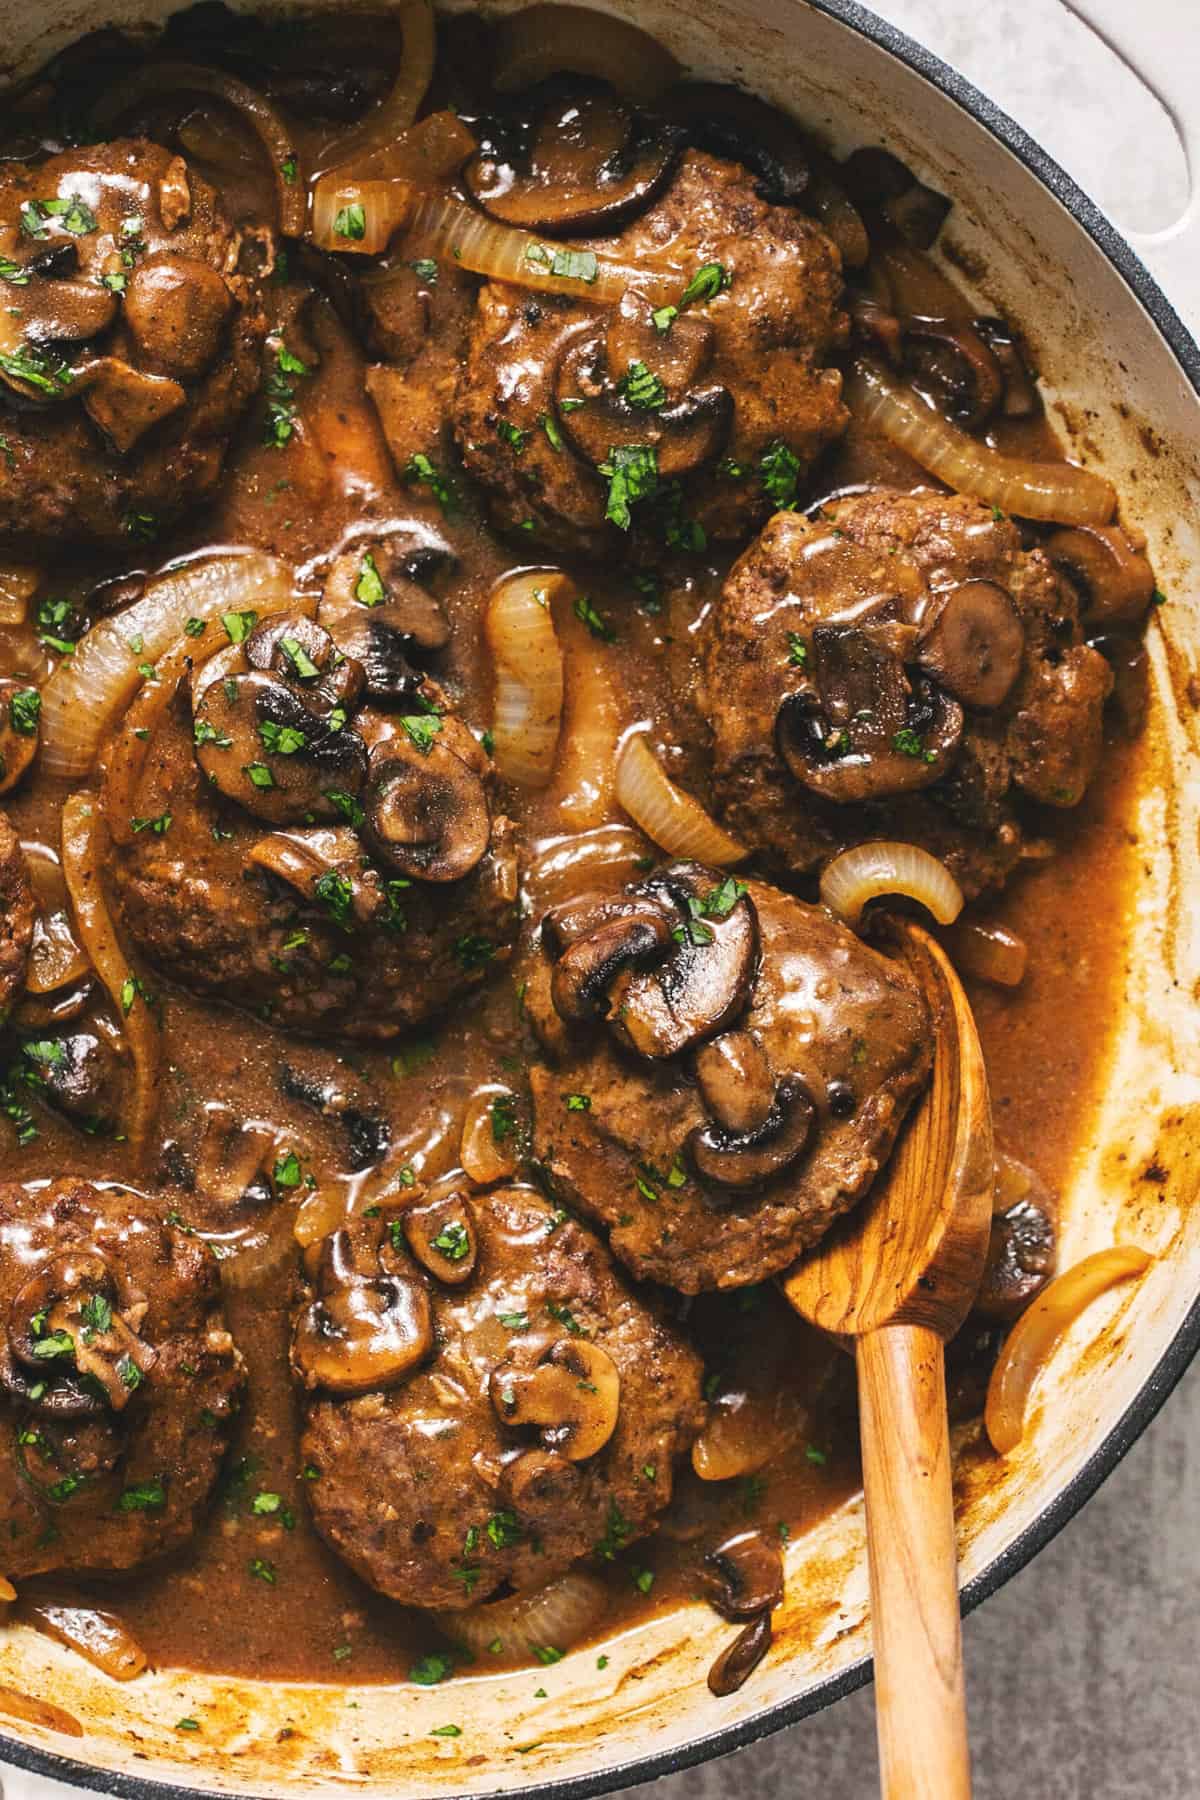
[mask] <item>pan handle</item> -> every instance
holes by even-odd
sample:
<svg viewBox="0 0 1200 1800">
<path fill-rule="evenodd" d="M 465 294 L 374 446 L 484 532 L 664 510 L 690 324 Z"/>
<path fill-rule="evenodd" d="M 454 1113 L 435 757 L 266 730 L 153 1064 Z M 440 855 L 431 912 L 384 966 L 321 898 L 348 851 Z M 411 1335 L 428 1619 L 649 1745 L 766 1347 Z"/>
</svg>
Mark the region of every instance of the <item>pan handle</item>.
<svg viewBox="0 0 1200 1800">
<path fill-rule="evenodd" d="M 1151 233 L 1124 233 L 1150 269 L 1193 334 L 1200 338 L 1200 61 L 1200 35 L 1176 0 L 1139 0 L 1135 7 L 1126 0 L 1063 0 L 1066 7 L 1094 31 L 1160 101 L 1176 127 L 1184 147 L 1190 183 L 1190 198 L 1182 215 L 1172 226 Z"/>
</svg>

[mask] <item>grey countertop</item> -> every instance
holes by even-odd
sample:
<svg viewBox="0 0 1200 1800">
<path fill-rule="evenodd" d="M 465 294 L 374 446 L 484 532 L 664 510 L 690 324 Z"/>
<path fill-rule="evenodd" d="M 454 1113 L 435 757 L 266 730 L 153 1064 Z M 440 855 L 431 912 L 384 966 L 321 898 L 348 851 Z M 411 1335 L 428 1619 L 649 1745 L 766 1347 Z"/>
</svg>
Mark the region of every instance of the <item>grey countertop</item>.
<svg viewBox="0 0 1200 1800">
<path fill-rule="evenodd" d="M 1200 1787 L 1200 1366 L 1194 1366 L 1156 1420 L 1089 1505 L 1037 1559 L 966 1622 L 965 1641 L 976 1800 L 1199 1800 Z M 986 8 L 956 0 L 874 0 L 875 10 L 954 63 L 1029 129 L 1125 228 L 1161 229 L 1183 211 L 1188 172 L 1179 140 L 1161 107 L 1057 0 L 995 0 Z M 818 1792 L 823 1800 L 867 1800 L 878 1791 L 871 1691 L 868 1687 L 839 1705 L 734 1757 L 663 1780 L 652 1790 L 656 1800 L 717 1800 L 736 1793 L 760 1800 L 794 1800 Z M 1196 29 L 1195 0 L 1179 0 L 1179 29 Z"/>
</svg>

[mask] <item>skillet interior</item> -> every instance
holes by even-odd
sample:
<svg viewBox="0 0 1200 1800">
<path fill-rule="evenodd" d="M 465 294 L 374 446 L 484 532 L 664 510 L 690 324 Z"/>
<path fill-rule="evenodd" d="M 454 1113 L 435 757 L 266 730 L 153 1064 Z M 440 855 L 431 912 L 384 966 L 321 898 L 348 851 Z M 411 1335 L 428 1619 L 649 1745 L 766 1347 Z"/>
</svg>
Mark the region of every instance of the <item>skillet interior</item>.
<svg viewBox="0 0 1200 1800">
<path fill-rule="evenodd" d="M 1150 635 L 1157 705 L 1134 815 L 1144 872 L 1125 930 L 1125 994 L 1103 1092 L 1087 1125 L 1064 1203 L 1063 1264 L 1114 1241 L 1136 1241 L 1160 1255 L 1159 1266 L 1134 1292 L 1110 1297 L 1067 1342 L 1042 1385 L 1037 1429 L 1023 1451 L 962 1499 L 962 1574 L 973 1597 L 989 1590 L 1057 1527 L 1121 1453 L 1178 1373 L 1200 1330 L 1195 1010 L 1200 968 L 1200 928 L 1186 902 L 1197 875 L 1197 723 L 1187 692 L 1200 658 L 1200 632 L 1185 600 L 1200 556 L 1197 367 L 1190 383 L 1167 336 L 1068 208 L 1079 198 L 1062 177 L 1055 198 L 1015 153 L 927 80 L 831 13 L 791 0 L 725 0 L 700 14 L 684 0 L 645 0 L 617 8 L 654 33 L 699 75 L 742 80 L 828 134 L 841 149 L 883 138 L 926 179 L 957 197 L 949 240 L 992 310 L 1010 311 L 1027 330 L 1047 393 L 1079 455 L 1108 469 L 1144 530 L 1169 604 Z M 701 1606 L 658 1618 L 610 1645 L 606 1669 L 584 1654 L 546 1672 L 547 1702 L 530 1702 L 528 1681 L 502 1675 L 458 1682 L 451 1706 L 461 1739 L 430 1738 L 451 1704 L 438 1690 L 332 1689 L 226 1682 L 163 1672 L 121 1689 L 42 1637 L 14 1633 L 0 1649 L 0 1682 L 65 1708 L 86 1728 L 82 1741 L 32 1727 L 12 1727 L 12 1759 L 53 1774 L 54 1751 L 92 1767 L 57 1772 L 106 1790 L 145 1793 L 144 1778 L 211 1790 L 280 1795 L 352 1782 L 396 1795 L 509 1791 L 564 1784 L 577 1793 L 619 1784 L 725 1749 L 823 1704 L 864 1676 L 866 1575 L 861 1507 L 852 1504 L 790 1550 L 788 1604 L 777 1618 L 777 1647 L 752 1684 L 728 1700 L 711 1698 L 704 1672 L 728 1631 Z M 145 22 L 169 9 L 123 0 L 116 8 L 55 4 L 43 8 L 23 69 L 95 24 Z M 26 43 L 30 22 L 11 0 L 0 0 L 3 42 Z M 175 1721 L 203 1709 L 204 1741 L 180 1740 Z"/>
</svg>

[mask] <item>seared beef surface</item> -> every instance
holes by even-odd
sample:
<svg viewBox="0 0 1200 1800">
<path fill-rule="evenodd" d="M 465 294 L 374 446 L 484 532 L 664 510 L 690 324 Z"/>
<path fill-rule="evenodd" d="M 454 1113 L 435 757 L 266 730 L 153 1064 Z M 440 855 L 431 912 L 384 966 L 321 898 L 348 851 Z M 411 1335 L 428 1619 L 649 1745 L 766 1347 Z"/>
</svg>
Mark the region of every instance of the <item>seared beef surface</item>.
<svg viewBox="0 0 1200 1800">
<path fill-rule="evenodd" d="M 467 1203 L 474 1268 L 462 1286 L 428 1279 L 433 1349 L 425 1366 L 398 1385 L 341 1398 L 316 1390 L 308 1400 L 301 1452 L 316 1471 L 308 1492 L 317 1529 L 368 1583 L 408 1605 L 453 1609 L 485 1601 L 506 1584 L 518 1590 L 539 1587 L 586 1554 L 606 1545 L 610 1554 L 650 1532 L 670 1500 L 675 1462 L 687 1451 L 703 1420 L 699 1358 L 648 1299 L 630 1289 L 597 1236 L 529 1188 L 500 1188 Z M 511 1376 L 546 1367 L 553 1357 L 594 1352 L 604 1358 L 605 1373 L 587 1384 L 605 1392 L 575 1394 L 585 1407 L 612 1399 L 612 1371 L 619 1391 L 614 1425 L 600 1449 L 576 1461 L 570 1441 L 556 1449 L 554 1427 L 502 1422 Z M 413 1266 L 385 1234 L 375 1267 L 413 1280 Z"/>
<path fill-rule="evenodd" d="M 905 970 L 865 944 L 824 908 L 807 905 L 759 881 L 748 881 L 738 906 L 753 908 L 759 945 L 748 990 L 714 1032 L 691 1039 L 681 1054 L 647 1059 L 621 1043 L 623 996 L 610 984 L 591 1023 L 564 1024 L 545 976 L 532 982 L 526 1000 L 553 1059 L 532 1068 L 536 1151 L 569 1203 L 610 1229 L 612 1250 L 637 1275 L 688 1291 L 749 1285 L 783 1269 L 868 1189 L 929 1072 L 933 1029 L 922 999 Z M 694 890 L 702 896 L 729 892 L 718 873 L 697 870 Z M 636 888 L 623 897 L 631 912 L 645 905 Z M 700 962 L 714 947 L 701 943 L 690 952 Z M 797 1112 L 808 1107 L 807 1132 L 797 1128 Z"/>
<path fill-rule="evenodd" d="M 656 491 L 632 507 L 637 554 L 650 558 L 674 543 L 737 539 L 770 511 L 771 473 L 794 484 L 845 425 L 840 373 L 828 364 L 846 337 L 839 254 L 819 226 L 795 210 L 764 204 L 744 168 L 689 150 L 663 197 L 616 238 L 605 241 L 605 251 L 628 261 L 668 263 L 681 270 L 680 296 L 699 271 L 714 268 L 709 284 L 728 283 L 679 312 L 667 332 L 655 324 L 649 304 L 631 293 L 608 319 L 585 306 L 491 282 L 482 288 L 458 389 L 454 428 L 466 467 L 487 491 L 495 523 L 553 549 L 597 554 L 621 539 L 605 517 L 612 451 L 622 445 L 656 447 Z M 632 367 L 657 372 L 666 392 L 657 407 L 621 400 Z M 777 463 L 770 453 L 781 444 L 788 450 Z"/>
<path fill-rule="evenodd" d="M 35 901 L 18 835 L 5 815 L 0 812 L 0 1024 L 4 1021 L 23 992 L 38 909 Z"/>
<path fill-rule="evenodd" d="M 920 844 L 947 863 L 969 895 L 1002 881 L 1020 857 L 1024 832 L 1012 804 L 1017 792 L 1053 808 L 1075 806 L 1093 777 L 1102 749 L 1103 706 L 1113 681 L 1107 661 L 1081 640 L 1078 596 L 1039 549 L 1024 550 L 1014 523 L 967 497 L 882 491 L 844 500 L 813 518 L 779 513 L 740 558 L 702 629 L 702 715 L 711 721 L 714 789 L 725 823 L 772 866 L 797 873 L 819 867 L 848 844 L 879 837 Z M 920 670 L 921 639 L 955 590 L 986 583 L 1008 598 L 1021 631 L 1012 682 L 997 705 L 972 705 Z M 790 769 L 780 749 L 793 710 L 823 735 L 809 786 Z M 838 665 L 851 635 L 864 656 L 877 658 L 865 679 L 866 707 L 836 710 Z M 903 692 L 882 753 L 859 745 L 892 680 Z M 945 754 L 940 751 L 934 705 L 963 714 Z M 830 798 L 832 780 L 859 773 L 860 798 Z"/>
<path fill-rule="evenodd" d="M 0 1189 L 0 1567 L 10 1578 L 56 1570 L 97 1572 L 126 1570 L 182 1546 L 195 1530 L 216 1478 L 244 1380 L 242 1363 L 224 1322 L 216 1260 L 206 1245 L 169 1222 L 169 1205 L 117 1187 L 103 1191 L 68 1177 L 31 1192 L 9 1183 Z"/>
<path fill-rule="evenodd" d="M 71 149 L 33 166 L 10 160 L 0 165 L 0 258 L 18 274 L 5 276 L 4 294 L 19 303 L 21 337 L 0 346 L 8 352 L 0 394 L 0 430 L 7 451 L 0 461 L 0 533 L 37 539 L 119 540 L 129 535 L 146 538 L 216 486 L 232 432 L 258 383 L 265 322 L 253 282 L 238 272 L 241 243 L 211 186 L 168 149 L 140 138 Z"/>
</svg>

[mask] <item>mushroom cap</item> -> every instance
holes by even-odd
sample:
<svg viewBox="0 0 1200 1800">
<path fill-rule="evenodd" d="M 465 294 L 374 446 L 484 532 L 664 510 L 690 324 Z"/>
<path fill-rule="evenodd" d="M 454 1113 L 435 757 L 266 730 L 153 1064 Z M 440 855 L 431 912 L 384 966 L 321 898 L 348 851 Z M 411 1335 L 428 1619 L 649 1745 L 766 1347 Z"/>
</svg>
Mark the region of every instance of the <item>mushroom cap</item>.
<svg viewBox="0 0 1200 1800">
<path fill-rule="evenodd" d="M 722 890 L 698 864 L 674 864 L 644 883 L 645 889 L 674 903 L 678 921 L 672 929 L 669 955 L 645 971 L 624 970 L 610 987 L 609 1025 L 618 1041 L 645 1057 L 657 1059 L 673 1056 L 718 1033 L 742 1012 L 750 996 L 758 963 L 759 939 L 755 906 L 744 888 L 723 911 Z"/>
<path fill-rule="evenodd" d="M 727 1538 L 705 1556 L 700 1572 L 700 1584 L 705 1595 L 724 1617 L 735 1620 L 753 1618 L 780 1605 L 784 1594 L 784 1572 L 782 1550 L 778 1541 L 756 1529 L 738 1532 Z"/>
<path fill-rule="evenodd" d="M 771 1114 L 776 1098 L 775 1078 L 768 1059 L 760 1043 L 749 1031 L 734 1028 L 702 1044 L 693 1057 L 693 1071 L 708 1111 L 725 1131 L 741 1135 L 754 1132 L 765 1125 Z"/>
<path fill-rule="evenodd" d="M 730 391 L 720 384 L 670 390 L 660 369 L 661 353 L 656 351 L 650 363 L 638 357 L 622 366 L 615 366 L 602 328 L 593 333 L 568 337 L 556 374 L 555 393 L 562 430 L 578 454 L 598 468 L 608 463 L 614 450 L 646 446 L 655 450 L 657 472 L 664 480 L 681 476 L 717 459 L 729 438 L 735 409 Z M 664 385 L 662 398 L 638 405 L 629 379 L 640 366 Z M 563 401 L 586 399 L 583 406 L 563 406 Z"/>
<path fill-rule="evenodd" d="M 365 835 L 377 854 L 401 875 L 429 882 L 452 882 L 467 876 L 485 856 L 491 839 L 491 816 L 486 789 L 477 763 L 481 754 L 470 733 L 456 719 L 424 714 L 372 744 L 365 800 Z"/>
<path fill-rule="evenodd" d="M 219 351 L 224 330 L 234 307 L 234 299 L 219 271 L 196 257 L 172 256 L 143 260 L 127 277 L 124 299 L 125 322 L 148 369 L 186 383 L 199 379 L 213 363 Z"/>
<path fill-rule="evenodd" d="M 253 669 L 210 682 L 199 696 L 194 709 L 196 761 L 206 778 L 224 795 L 270 825 L 309 824 L 346 817 L 352 811 L 367 779 L 367 750 L 360 736 L 348 727 L 331 723 L 331 716 L 314 710 L 279 673 Z"/>
<path fill-rule="evenodd" d="M 628 902 L 620 916 L 605 919 L 571 943 L 556 963 L 551 981 L 551 998 L 560 1017 L 571 1022 L 585 1022 L 603 1016 L 610 1004 L 609 990 L 619 974 L 631 967 L 658 960 L 671 948 L 671 923 L 661 912 L 631 907 Z"/>
<path fill-rule="evenodd" d="M 299 1314 L 292 1340 L 291 1361 L 298 1378 L 308 1388 L 321 1388 L 343 1397 L 391 1387 L 403 1381 L 431 1355 L 434 1345 L 428 1287 L 413 1269 L 400 1266 L 390 1273 L 384 1270 L 378 1253 L 340 1229 L 324 1242 L 320 1254 L 316 1298 Z"/>
<path fill-rule="evenodd" d="M 1088 626 L 1137 622 L 1153 599 L 1155 587 L 1154 572 L 1144 553 L 1136 549 L 1118 526 L 1091 526 L 1058 530 L 1047 541 L 1044 548 L 1052 563 L 1081 590 L 1081 613 Z"/>
<path fill-rule="evenodd" d="M 952 765 L 962 738 L 964 719 L 961 706 L 924 675 L 908 676 L 897 654 L 861 623 L 818 624 L 812 631 L 813 685 L 786 694 L 776 715 L 775 740 L 780 756 L 796 779 L 825 799 L 840 803 L 857 803 L 923 788 L 940 779 Z"/>
<path fill-rule="evenodd" d="M 955 585 L 939 597 L 931 618 L 923 625 L 917 651 L 920 666 L 966 706 L 988 710 L 1000 706 L 1007 697 L 1022 667 L 1026 635 L 1008 590 L 991 581 L 975 580 Z"/>
<path fill-rule="evenodd" d="M 456 1191 L 425 1203 L 407 1207 L 401 1217 L 402 1230 L 410 1253 L 434 1278 L 450 1286 L 460 1286 L 469 1281 L 475 1271 L 479 1248 L 477 1217 L 466 1194 Z"/>
<path fill-rule="evenodd" d="M 812 1100 L 797 1077 L 787 1077 L 779 1082 L 770 1112 L 759 1126 L 740 1134 L 711 1121 L 694 1129 L 687 1139 L 686 1150 L 698 1174 L 717 1185 L 737 1189 L 755 1187 L 783 1172 L 800 1156 L 809 1141 L 816 1115 Z"/>
<path fill-rule="evenodd" d="M 666 185 L 678 156 L 683 133 L 672 126 L 633 111 L 604 84 L 576 78 L 551 80 L 515 102 L 509 114 L 484 125 L 482 146 L 466 165 L 461 179 L 480 210 L 505 223 L 556 236 L 613 231 L 650 205 Z"/>
<path fill-rule="evenodd" d="M 600 1452 L 616 1429 L 620 1400 L 620 1374 L 610 1355 L 598 1345 L 573 1336 L 554 1341 L 533 1367 L 523 1367 L 509 1361 L 493 1369 L 489 1383 L 490 1398 L 498 1417 L 508 1426 L 540 1426 L 543 1446 L 576 1464 Z"/>
</svg>

